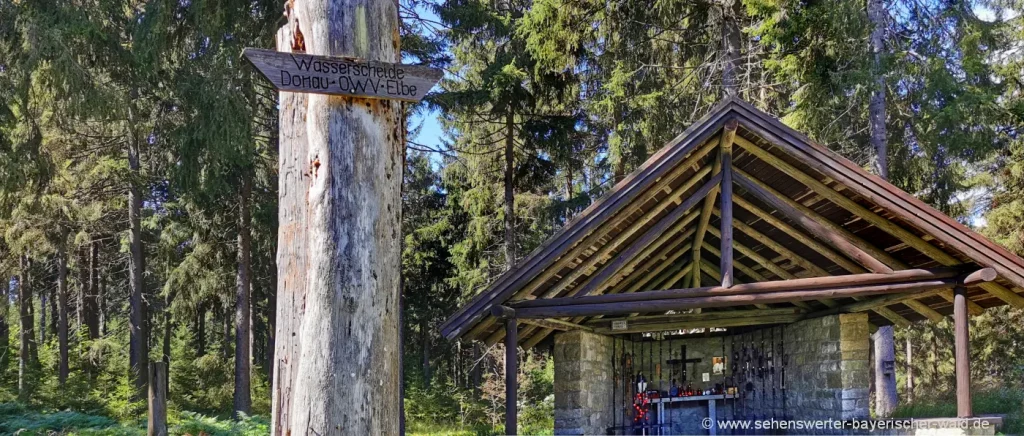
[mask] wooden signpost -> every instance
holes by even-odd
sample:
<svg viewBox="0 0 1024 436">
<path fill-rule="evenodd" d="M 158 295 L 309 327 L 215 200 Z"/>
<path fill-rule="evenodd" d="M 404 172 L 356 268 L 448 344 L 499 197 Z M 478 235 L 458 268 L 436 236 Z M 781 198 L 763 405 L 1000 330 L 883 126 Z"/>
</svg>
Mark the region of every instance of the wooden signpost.
<svg viewBox="0 0 1024 436">
<path fill-rule="evenodd" d="M 246 48 L 243 54 L 277 89 L 283 91 L 353 96 L 416 102 L 421 100 L 424 96 L 441 78 L 443 71 L 423 66 L 398 64 L 349 58 L 307 55 L 250 48 Z"/>
</svg>

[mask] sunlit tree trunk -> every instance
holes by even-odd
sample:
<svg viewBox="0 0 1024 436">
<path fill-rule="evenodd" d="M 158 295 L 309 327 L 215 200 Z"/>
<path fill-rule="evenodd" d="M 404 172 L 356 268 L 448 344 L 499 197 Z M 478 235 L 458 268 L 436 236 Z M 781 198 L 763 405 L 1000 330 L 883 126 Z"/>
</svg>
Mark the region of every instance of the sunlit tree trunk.
<svg viewBox="0 0 1024 436">
<path fill-rule="evenodd" d="M 404 123 L 401 102 L 310 94 L 298 101 L 282 91 L 280 107 L 281 124 L 280 213 L 278 256 L 279 275 L 278 322 L 272 431 L 276 434 L 398 434 L 400 425 L 399 334 L 401 237 L 401 186 L 404 168 Z M 279 51 L 304 50 L 311 54 L 355 57 L 396 63 L 400 58 L 397 2 L 382 0 L 296 0 L 290 4 L 286 31 L 291 38 L 279 38 Z M 308 148 L 305 156 L 295 156 L 291 147 Z M 296 217 L 294 207 L 305 208 L 305 213 Z M 296 271 L 295 262 L 304 262 L 305 268 Z M 298 248 L 298 258 L 291 257 Z"/>
</svg>

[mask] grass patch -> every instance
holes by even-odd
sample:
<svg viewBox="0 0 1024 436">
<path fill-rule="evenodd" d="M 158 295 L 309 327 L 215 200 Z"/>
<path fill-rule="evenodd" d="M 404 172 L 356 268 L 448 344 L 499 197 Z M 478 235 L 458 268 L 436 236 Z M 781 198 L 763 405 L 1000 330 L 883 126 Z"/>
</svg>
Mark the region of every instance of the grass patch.
<svg viewBox="0 0 1024 436">
<path fill-rule="evenodd" d="M 1024 389 L 1016 389 L 1005 388 L 972 392 L 972 407 L 975 415 L 1001 414 L 1006 416 L 1001 432 L 1005 434 L 1024 434 Z M 955 394 L 951 394 L 915 401 L 915 402 L 897 407 L 892 415 L 897 418 L 926 418 L 955 417 L 957 413 Z"/>
</svg>

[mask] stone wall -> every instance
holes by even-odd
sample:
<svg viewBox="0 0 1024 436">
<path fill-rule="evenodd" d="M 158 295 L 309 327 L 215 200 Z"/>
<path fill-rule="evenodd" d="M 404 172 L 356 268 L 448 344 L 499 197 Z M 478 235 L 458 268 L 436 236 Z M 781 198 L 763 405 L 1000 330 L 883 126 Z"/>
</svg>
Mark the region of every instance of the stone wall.
<svg viewBox="0 0 1024 436">
<path fill-rule="evenodd" d="M 555 434 L 604 434 L 608 427 L 631 422 L 629 394 L 622 388 L 639 370 L 645 374 L 650 389 L 669 392 L 672 378 L 681 386 L 689 384 L 700 390 L 712 388 L 717 383 L 737 386 L 742 392 L 741 399 L 718 401 L 717 419 L 848 419 L 868 417 L 869 347 L 869 327 L 866 313 L 827 316 L 736 335 L 679 338 L 638 342 L 578 331 L 559 333 L 555 339 Z M 707 402 L 686 402 L 667 405 L 665 421 L 671 423 L 670 431 L 674 434 L 705 434 L 699 423 L 707 414 Z M 713 372 L 713 357 L 726 356 L 725 374 L 717 375 Z M 681 358 L 683 344 L 686 348 L 686 359 L 701 359 L 687 365 L 684 378 L 680 364 L 669 362 Z M 629 374 L 615 374 L 622 371 L 624 352 L 633 356 Z M 702 382 L 703 373 L 709 374 L 710 381 Z M 748 353 L 750 361 L 743 354 L 755 348 L 761 351 Z"/>
<path fill-rule="evenodd" d="M 787 326 L 786 351 L 790 360 L 788 367 L 791 388 L 786 407 L 793 412 L 788 415 L 802 419 L 847 419 L 868 417 L 869 356 L 869 327 L 866 313 L 856 313 L 810 319 Z"/>
<path fill-rule="evenodd" d="M 612 368 L 613 342 L 611 337 L 582 331 L 556 333 L 554 355 L 555 362 L 554 385 L 555 407 L 554 415 L 555 425 L 555 434 L 573 435 L 584 434 L 605 434 L 608 427 L 612 426 L 612 397 L 613 379 Z"/>
</svg>

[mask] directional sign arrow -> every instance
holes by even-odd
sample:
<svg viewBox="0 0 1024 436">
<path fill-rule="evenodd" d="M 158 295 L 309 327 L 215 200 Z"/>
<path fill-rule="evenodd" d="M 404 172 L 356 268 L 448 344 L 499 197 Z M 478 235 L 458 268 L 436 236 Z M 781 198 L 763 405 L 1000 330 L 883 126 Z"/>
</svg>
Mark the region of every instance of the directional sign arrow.
<svg viewBox="0 0 1024 436">
<path fill-rule="evenodd" d="M 439 81 L 443 74 L 441 70 L 423 66 L 388 63 L 351 58 L 319 56 L 279 52 L 271 50 L 246 48 L 242 54 L 280 91 L 356 96 L 370 98 L 388 99 L 417 102 Z"/>
</svg>

